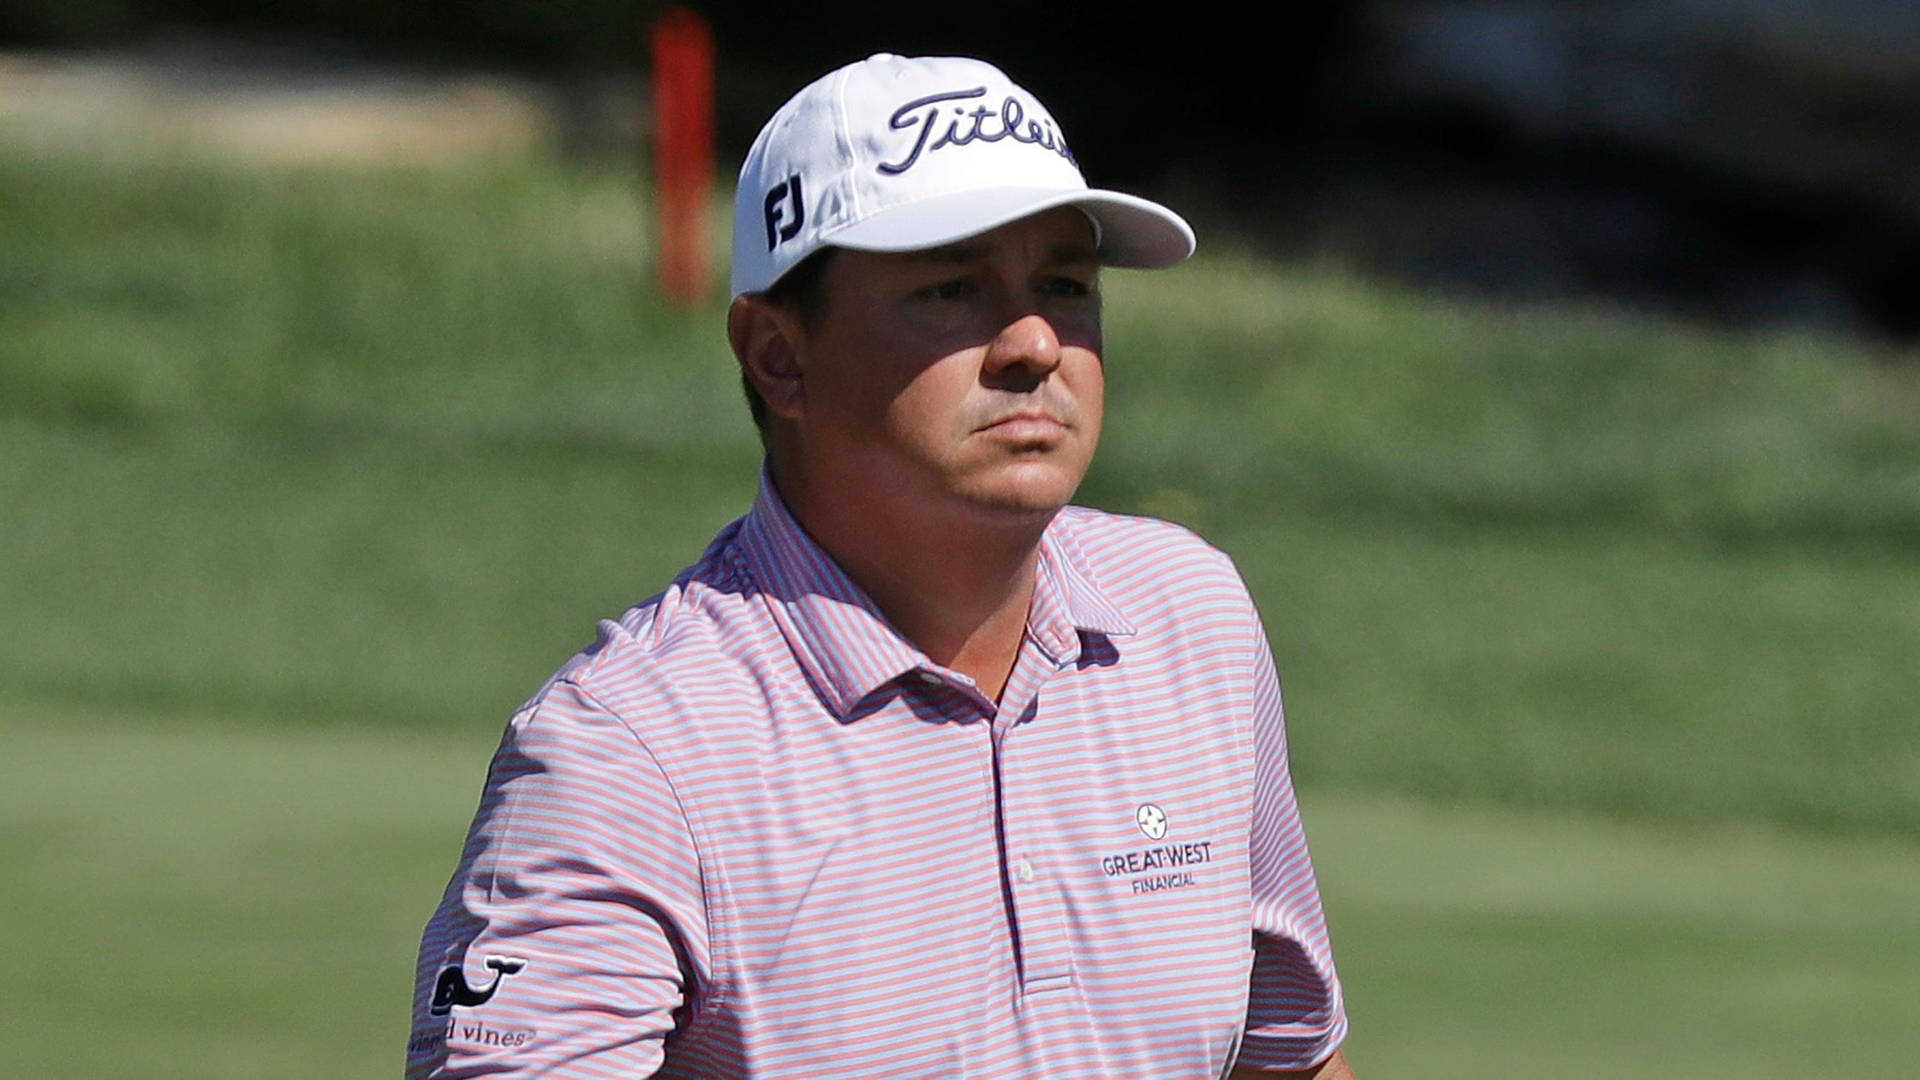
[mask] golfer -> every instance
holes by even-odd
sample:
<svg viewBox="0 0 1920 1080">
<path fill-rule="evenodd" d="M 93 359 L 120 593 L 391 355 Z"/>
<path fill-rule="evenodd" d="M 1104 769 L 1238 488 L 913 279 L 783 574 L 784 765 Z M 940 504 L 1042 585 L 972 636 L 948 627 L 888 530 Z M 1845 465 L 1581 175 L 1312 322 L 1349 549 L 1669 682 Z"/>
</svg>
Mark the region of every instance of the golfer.
<svg viewBox="0 0 1920 1080">
<path fill-rule="evenodd" d="M 464 854 L 422 943 L 408 1076 L 1209 1080 L 1228 1075 L 1346 1076 L 1344 1004 L 1290 782 L 1277 678 L 1259 617 L 1229 559 L 1177 525 L 1069 505 L 1095 453 L 1103 416 L 1101 267 L 1170 267 L 1194 247 L 1187 223 L 1156 203 L 1086 186 L 1062 129 L 1035 98 L 985 62 L 878 55 L 827 74 L 784 104 L 753 144 L 737 189 L 729 336 L 767 452 L 755 503 L 661 592 L 601 629 L 513 718 L 493 763 Z"/>
</svg>

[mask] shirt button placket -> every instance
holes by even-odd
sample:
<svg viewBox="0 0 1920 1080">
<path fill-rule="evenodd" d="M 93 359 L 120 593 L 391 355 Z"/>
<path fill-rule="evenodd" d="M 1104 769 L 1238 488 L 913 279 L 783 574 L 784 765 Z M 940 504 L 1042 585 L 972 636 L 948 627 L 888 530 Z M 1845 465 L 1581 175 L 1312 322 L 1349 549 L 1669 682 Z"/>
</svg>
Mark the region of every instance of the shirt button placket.
<svg viewBox="0 0 1920 1080">
<path fill-rule="evenodd" d="M 1066 989 L 1072 985 L 1072 953 L 1057 876 L 1044 873 L 1045 861 L 1034 862 L 1035 839 L 1029 824 L 1044 819 L 1045 814 L 1035 812 L 1035 800 L 1050 797 L 1032 786 L 1039 782 L 1031 766 L 1023 768 L 1021 752 L 1035 733 L 1024 724 L 1015 724 L 1000 733 L 997 750 L 1000 774 L 1001 829 L 1008 860 L 1006 870 L 1018 929 L 1024 994 L 1030 995 Z"/>
</svg>

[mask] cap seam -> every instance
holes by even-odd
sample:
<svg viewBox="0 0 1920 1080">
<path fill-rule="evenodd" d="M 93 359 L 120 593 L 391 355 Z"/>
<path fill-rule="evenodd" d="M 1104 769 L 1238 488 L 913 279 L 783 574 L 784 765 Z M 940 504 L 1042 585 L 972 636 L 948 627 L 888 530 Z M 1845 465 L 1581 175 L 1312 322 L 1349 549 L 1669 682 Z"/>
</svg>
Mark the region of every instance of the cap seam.
<svg viewBox="0 0 1920 1080">
<path fill-rule="evenodd" d="M 861 202 L 859 185 L 855 179 L 860 165 L 858 152 L 849 128 L 849 112 L 846 102 L 846 87 L 852 76 L 852 67 L 843 68 L 834 94 L 836 134 L 842 145 L 849 167 L 843 177 L 854 223 L 863 220 L 865 212 Z"/>
</svg>

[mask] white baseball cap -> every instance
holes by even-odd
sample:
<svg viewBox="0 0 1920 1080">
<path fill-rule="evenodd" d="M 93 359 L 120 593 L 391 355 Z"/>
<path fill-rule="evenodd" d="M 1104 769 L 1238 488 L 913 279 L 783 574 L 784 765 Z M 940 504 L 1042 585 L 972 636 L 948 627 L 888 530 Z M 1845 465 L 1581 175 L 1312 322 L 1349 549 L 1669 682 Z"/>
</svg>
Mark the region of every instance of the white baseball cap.
<svg viewBox="0 0 1920 1080">
<path fill-rule="evenodd" d="M 906 251 L 941 246 L 1056 206 L 1075 205 L 1095 224 L 1097 257 L 1108 266 L 1155 268 L 1176 265 L 1194 251 L 1194 232 L 1178 214 L 1146 199 L 1087 187 L 1058 126 L 1042 104 L 990 63 L 964 58 L 914 58 L 880 53 L 832 72 L 802 89 L 775 113 L 758 135 L 743 164 L 736 193 L 731 294 L 765 291 L 805 257 L 826 246 L 872 251 Z"/>
</svg>

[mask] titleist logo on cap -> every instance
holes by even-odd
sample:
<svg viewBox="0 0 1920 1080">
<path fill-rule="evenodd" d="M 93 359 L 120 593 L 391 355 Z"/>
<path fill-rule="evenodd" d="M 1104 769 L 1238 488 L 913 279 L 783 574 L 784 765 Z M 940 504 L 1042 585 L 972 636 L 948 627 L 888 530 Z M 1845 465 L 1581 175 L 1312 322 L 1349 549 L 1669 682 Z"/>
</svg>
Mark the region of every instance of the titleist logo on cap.
<svg viewBox="0 0 1920 1080">
<path fill-rule="evenodd" d="M 1007 95 L 996 110 L 981 104 L 971 109 L 955 104 L 942 130 L 939 126 L 944 104 L 986 97 L 987 87 L 981 86 L 920 97 L 897 108 L 888 120 L 890 129 L 897 131 L 919 128 L 912 147 L 900 161 L 878 163 L 877 170 L 888 175 L 904 174 L 920 160 L 923 153 L 935 152 L 949 146 L 962 146 L 975 142 L 994 143 L 1008 138 L 1056 152 L 1069 162 L 1077 164 L 1062 135 L 1055 129 L 1050 118 L 1028 119 L 1026 108 L 1016 96 Z M 937 129 L 941 133 L 928 141 Z"/>
</svg>

